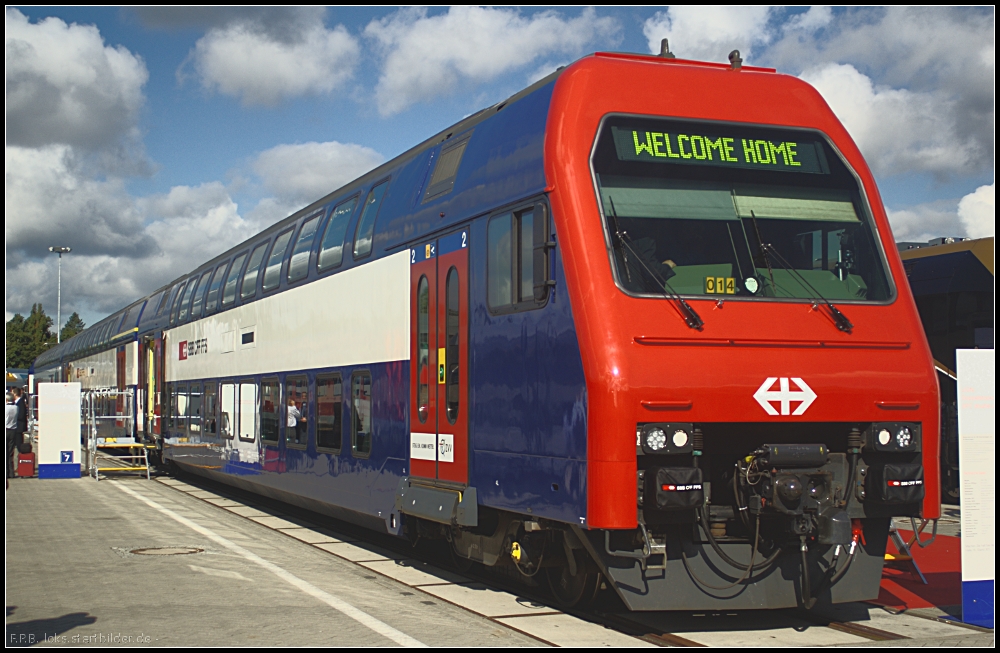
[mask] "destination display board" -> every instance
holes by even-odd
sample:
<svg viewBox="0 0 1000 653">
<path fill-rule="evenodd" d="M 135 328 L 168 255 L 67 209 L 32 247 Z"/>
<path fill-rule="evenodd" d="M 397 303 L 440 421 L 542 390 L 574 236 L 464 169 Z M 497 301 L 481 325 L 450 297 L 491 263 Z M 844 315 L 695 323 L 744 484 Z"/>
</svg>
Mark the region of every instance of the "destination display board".
<svg viewBox="0 0 1000 653">
<path fill-rule="evenodd" d="M 813 138 L 799 138 L 796 134 L 782 133 L 762 135 L 760 129 L 703 129 L 697 124 L 682 125 L 651 120 L 642 124 L 611 127 L 618 160 L 625 161 L 745 168 L 816 174 L 830 174 L 822 143 Z"/>
</svg>

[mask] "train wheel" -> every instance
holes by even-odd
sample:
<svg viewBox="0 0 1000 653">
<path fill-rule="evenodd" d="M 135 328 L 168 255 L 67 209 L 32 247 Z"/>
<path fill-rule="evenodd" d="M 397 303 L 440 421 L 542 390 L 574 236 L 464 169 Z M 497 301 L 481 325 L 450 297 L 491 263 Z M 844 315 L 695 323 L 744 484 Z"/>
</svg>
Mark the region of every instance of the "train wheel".
<svg viewBox="0 0 1000 653">
<path fill-rule="evenodd" d="M 560 607 L 569 608 L 584 606 L 595 599 L 600 587 L 601 574 L 589 560 L 582 562 L 577 558 L 577 575 L 572 575 L 568 565 L 565 564 L 545 569 L 550 590 Z"/>
<path fill-rule="evenodd" d="M 467 572 L 473 567 L 474 561 L 460 555 L 457 551 L 453 542 L 450 547 L 450 560 L 454 569 L 461 573 Z"/>
</svg>

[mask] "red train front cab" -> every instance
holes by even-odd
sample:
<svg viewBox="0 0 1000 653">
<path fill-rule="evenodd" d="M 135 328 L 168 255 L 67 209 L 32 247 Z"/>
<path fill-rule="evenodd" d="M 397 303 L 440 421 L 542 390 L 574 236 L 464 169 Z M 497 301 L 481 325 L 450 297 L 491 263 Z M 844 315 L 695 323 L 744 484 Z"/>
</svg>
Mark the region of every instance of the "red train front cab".
<svg viewBox="0 0 1000 653">
<path fill-rule="evenodd" d="M 737 461 L 766 441 L 817 442 L 830 433 L 829 451 L 836 451 L 849 425 L 915 424 L 922 430 L 923 518 L 939 517 L 938 390 L 933 363 L 873 177 L 854 142 L 817 91 L 799 79 L 769 70 L 637 55 L 599 53 L 570 65 L 555 83 L 545 142 L 546 176 L 587 383 L 588 399 L 588 527 L 625 529 L 637 527 L 637 429 L 648 423 L 704 424 L 706 445 L 718 467 L 724 454 Z M 808 289 L 831 275 L 848 286 L 853 273 L 846 255 L 861 252 L 861 236 L 823 226 L 793 236 L 803 251 L 817 257 L 815 270 L 775 277 L 795 248 L 780 249 L 780 224 L 770 232 L 760 210 L 740 214 L 741 183 L 758 178 L 791 184 L 801 178 L 776 172 L 743 171 L 686 165 L 680 158 L 692 145 L 670 134 L 670 129 L 735 137 L 773 132 L 809 135 L 855 189 L 854 199 L 835 206 L 854 206 L 851 227 L 868 233 L 870 266 L 881 270 L 884 288 L 851 291 Z M 630 170 L 646 165 L 638 155 L 667 153 L 671 155 L 650 179 L 678 174 L 709 194 L 722 182 L 737 204 L 733 221 L 704 222 L 707 235 L 726 223 L 736 259 L 721 269 L 710 251 L 700 265 L 683 265 L 683 258 L 716 236 L 676 237 L 673 254 L 654 253 L 643 263 L 642 222 L 617 215 L 609 189 Z M 633 137 L 637 155 L 604 171 L 599 138 L 611 139 L 609 124 L 617 131 L 616 147 Z M 677 281 L 677 297 L 661 284 L 656 292 L 637 286 L 632 274 L 657 276 L 652 264 Z M 631 187 L 632 214 L 644 211 L 637 183 Z M 684 299 L 703 324 L 692 329 L 680 298 Z M 683 285 L 703 277 L 705 283 L 693 291 Z M 665 181 L 656 193 L 677 192 Z M 820 195 L 813 202 L 840 200 Z"/>
</svg>

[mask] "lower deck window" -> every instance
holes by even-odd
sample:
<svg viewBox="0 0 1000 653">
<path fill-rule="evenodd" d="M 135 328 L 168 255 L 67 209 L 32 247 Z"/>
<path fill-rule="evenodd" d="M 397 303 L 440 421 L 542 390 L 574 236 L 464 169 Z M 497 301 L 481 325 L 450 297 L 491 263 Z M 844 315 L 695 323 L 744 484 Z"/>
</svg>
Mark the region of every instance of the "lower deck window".
<svg viewBox="0 0 1000 653">
<path fill-rule="evenodd" d="M 266 379 L 261 382 L 261 406 L 260 410 L 261 430 L 261 439 L 268 442 L 277 442 L 279 438 L 280 386 L 277 379 Z"/>
<path fill-rule="evenodd" d="M 286 377 L 286 394 L 287 398 L 286 417 L 286 444 L 294 446 L 306 446 L 308 442 L 308 415 L 309 411 L 308 378 L 303 377 Z"/>
<path fill-rule="evenodd" d="M 317 432 L 317 448 L 339 452 L 342 447 L 342 381 L 339 375 L 317 377 L 316 391 L 317 399 L 317 416 L 316 420 Z"/>
<path fill-rule="evenodd" d="M 352 379 L 352 401 L 353 427 L 352 450 L 357 455 L 366 456 L 370 454 L 372 446 L 371 401 L 371 392 L 372 388 L 371 377 L 369 373 L 360 373 L 354 375 Z"/>
</svg>

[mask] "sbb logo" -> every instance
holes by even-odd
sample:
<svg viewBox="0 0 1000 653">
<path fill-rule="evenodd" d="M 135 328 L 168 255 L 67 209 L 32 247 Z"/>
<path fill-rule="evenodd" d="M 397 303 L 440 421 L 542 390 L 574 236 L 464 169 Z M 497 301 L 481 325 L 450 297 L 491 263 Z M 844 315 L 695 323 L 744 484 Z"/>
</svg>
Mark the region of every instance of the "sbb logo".
<svg viewBox="0 0 1000 653">
<path fill-rule="evenodd" d="M 188 356 L 187 345 L 187 341 L 180 341 L 179 344 L 178 360 L 187 360 Z"/>
<path fill-rule="evenodd" d="M 816 394 L 801 378 L 793 377 L 768 377 L 752 396 L 768 414 L 773 416 L 802 415 L 817 398 Z M 798 390 L 791 390 L 790 381 L 798 387 Z M 793 413 L 790 405 L 794 402 L 798 404 Z M 778 389 L 772 389 L 776 381 L 778 382 Z M 777 408 L 771 404 L 778 404 Z"/>
</svg>

